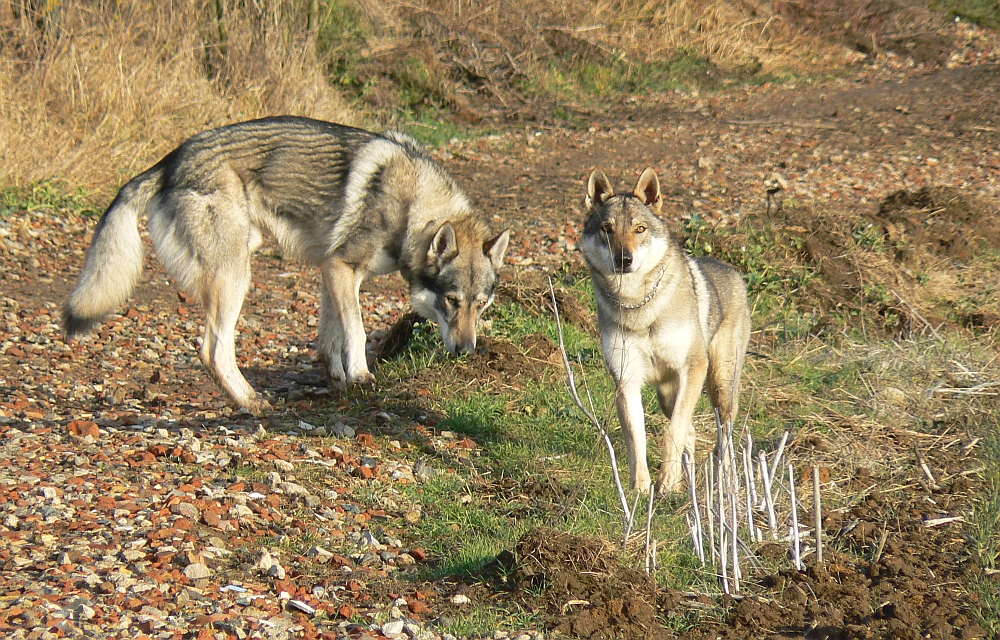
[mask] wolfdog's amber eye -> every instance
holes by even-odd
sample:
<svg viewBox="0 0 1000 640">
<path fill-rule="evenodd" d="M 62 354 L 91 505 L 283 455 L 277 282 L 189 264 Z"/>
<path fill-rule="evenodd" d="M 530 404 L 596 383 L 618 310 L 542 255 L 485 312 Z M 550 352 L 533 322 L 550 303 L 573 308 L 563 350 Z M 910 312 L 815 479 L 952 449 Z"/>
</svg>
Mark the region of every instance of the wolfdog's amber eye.
<svg viewBox="0 0 1000 640">
<path fill-rule="evenodd" d="M 446 296 L 445 301 L 449 306 L 456 307 L 459 305 L 459 301 L 457 297 L 453 296 Z"/>
<path fill-rule="evenodd" d="M 601 227 L 601 230 L 605 233 L 611 233 L 613 230 L 613 224 L 609 222 L 605 222 Z"/>
<path fill-rule="evenodd" d="M 647 227 L 643 225 L 640 225 L 636 227 L 635 232 L 639 234 L 644 233 L 647 229 Z"/>
</svg>

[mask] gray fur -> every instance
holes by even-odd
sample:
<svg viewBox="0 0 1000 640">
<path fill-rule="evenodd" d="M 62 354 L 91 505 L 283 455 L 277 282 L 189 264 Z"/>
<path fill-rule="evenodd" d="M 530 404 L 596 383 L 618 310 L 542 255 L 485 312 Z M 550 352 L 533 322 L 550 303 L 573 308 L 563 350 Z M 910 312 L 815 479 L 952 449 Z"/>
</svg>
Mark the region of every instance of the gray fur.
<svg viewBox="0 0 1000 640">
<path fill-rule="evenodd" d="M 474 211 L 453 179 L 410 137 L 393 131 L 382 134 L 299 117 L 276 117 L 234 124 L 201 133 L 191 138 L 125 186 L 99 222 L 81 277 L 65 307 L 66 332 L 73 337 L 89 329 L 127 300 L 142 267 L 142 248 L 137 229 L 138 215 L 149 214 L 149 231 L 160 259 L 186 292 L 198 297 L 206 308 L 206 331 L 201 351 L 202 362 L 234 403 L 256 412 L 267 408 L 236 366 L 234 340 L 236 323 L 250 280 L 250 258 L 268 232 L 286 252 L 322 269 L 324 283 L 317 350 L 332 380 L 340 385 L 372 380 L 365 356 L 365 337 L 357 295 L 364 278 L 400 270 L 409 282 L 415 308 L 439 322 L 444 342 L 453 353 L 475 349 L 477 320 L 490 301 L 509 236 L 507 231 L 493 238 L 483 215 Z M 448 255 L 430 259 L 431 240 L 445 228 L 450 242 Z M 440 313 L 438 298 L 460 300 L 456 313 Z"/>
<path fill-rule="evenodd" d="M 719 409 L 723 422 L 732 421 L 737 413 L 739 381 L 750 336 L 751 320 L 744 281 L 734 268 L 711 258 L 692 258 L 673 240 L 664 222 L 657 215 L 661 202 L 658 178 L 650 168 L 643 171 L 632 194 L 616 195 L 604 174 L 595 169 L 588 183 L 587 213 L 581 247 L 594 283 L 604 355 L 617 389 L 616 402 L 627 448 L 633 489 L 647 493 L 651 484 L 646 458 L 646 435 L 641 389 L 646 384 L 656 387 L 662 411 L 670 417 L 670 426 L 664 434 L 662 462 L 657 480 L 657 492 L 674 490 L 682 477 L 681 454 L 686 450 L 693 461 L 695 440 L 692 412 L 706 380 L 713 405 Z"/>
</svg>

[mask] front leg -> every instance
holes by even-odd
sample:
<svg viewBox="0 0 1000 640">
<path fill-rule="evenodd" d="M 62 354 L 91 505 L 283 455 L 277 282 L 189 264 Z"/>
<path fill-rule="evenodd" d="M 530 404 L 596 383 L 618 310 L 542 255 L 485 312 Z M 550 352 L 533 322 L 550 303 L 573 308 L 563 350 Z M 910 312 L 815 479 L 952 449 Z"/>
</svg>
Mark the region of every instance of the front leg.
<svg viewBox="0 0 1000 640">
<path fill-rule="evenodd" d="M 647 463 L 647 447 L 644 410 L 641 393 L 649 363 L 640 350 L 629 344 L 628 338 L 616 332 L 603 334 L 602 339 L 604 355 L 616 387 L 615 401 L 626 447 L 631 477 L 632 489 L 640 493 L 648 493 L 651 485 L 651 480 Z"/>
<path fill-rule="evenodd" d="M 335 258 L 331 258 L 323 265 L 324 293 L 320 322 L 320 356 L 327 361 L 328 372 L 332 381 L 342 387 L 350 384 L 372 382 L 373 377 L 368 368 L 365 349 L 366 337 L 362 321 L 359 300 L 359 291 L 364 275 L 347 264 Z"/>
<path fill-rule="evenodd" d="M 618 385 L 616 396 L 616 404 L 626 446 L 633 490 L 643 494 L 648 493 L 651 485 L 651 480 L 647 463 L 647 447 L 644 416 L 644 410 L 641 393 L 641 383 L 633 383 L 624 385 Z"/>
<path fill-rule="evenodd" d="M 663 455 L 656 488 L 658 494 L 677 490 L 683 475 L 682 453 L 687 451 L 690 460 L 694 461 L 695 432 L 693 421 L 693 414 L 707 375 L 707 361 L 701 360 L 693 363 L 685 370 L 681 370 L 678 375 L 676 397 L 668 428 L 664 431 L 663 442 Z"/>
</svg>

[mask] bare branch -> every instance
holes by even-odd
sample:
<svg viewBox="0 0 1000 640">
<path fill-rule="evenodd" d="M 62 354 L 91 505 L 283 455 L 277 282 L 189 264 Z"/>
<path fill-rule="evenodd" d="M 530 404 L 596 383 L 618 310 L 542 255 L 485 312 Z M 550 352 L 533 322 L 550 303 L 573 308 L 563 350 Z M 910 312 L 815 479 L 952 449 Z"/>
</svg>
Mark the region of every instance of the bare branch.
<svg viewBox="0 0 1000 640">
<path fill-rule="evenodd" d="M 578 393 L 573 372 L 565 346 L 562 325 L 554 289 L 551 278 L 549 278 L 549 287 L 557 325 L 560 351 L 568 378 L 567 384 L 572 398 L 576 405 L 598 430 L 605 442 L 610 457 L 615 484 L 618 492 L 626 524 L 631 522 L 633 517 L 621 480 L 614 448 L 609 435 L 604 427 L 594 414 L 587 409 L 582 402 Z"/>
</svg>

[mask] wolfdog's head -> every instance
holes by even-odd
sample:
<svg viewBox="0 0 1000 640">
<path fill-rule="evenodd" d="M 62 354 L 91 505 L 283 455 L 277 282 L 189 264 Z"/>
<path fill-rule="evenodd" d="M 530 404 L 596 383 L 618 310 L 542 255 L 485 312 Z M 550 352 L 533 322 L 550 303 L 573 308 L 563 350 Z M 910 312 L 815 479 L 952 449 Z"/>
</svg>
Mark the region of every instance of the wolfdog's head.
<svg viewBox="0 0 1000 640">
<path fill-rule="evenodd" d="M 594 170 L 589 179 L 585 205 L 588 211 L 581 243 L 581 249 L 588 264 L 594 270 L 604 275 L 615 274 L 644 273 L 660 263 L 669 245 L 669 234 L 663 221 L 658 217 L 662 202 L 658 178 L 652 168 L 646 168 L 639 177 L 632 194 L 616 195 L 606 175 L 599 169 Z"/>
<path fill-rule="evenodd" d="M 428 247 L 425 267 L 411 279 L 411 304 L 418 313 L 438 323 L 444 343 L 449 352 L 455 355 L 474 352 L 477 340 L 477 324 L 483 313 L 493 302 L 497 283 L 497 273 L 501 267 L 509 239 L 509 229 L 488 240 L 481 225 L 469 222 L 446 222 L 438 228 Z"/>
</svg>

